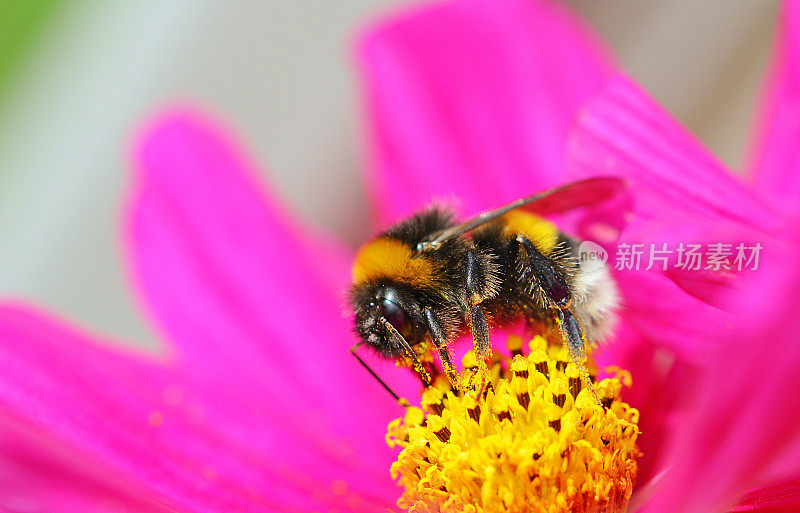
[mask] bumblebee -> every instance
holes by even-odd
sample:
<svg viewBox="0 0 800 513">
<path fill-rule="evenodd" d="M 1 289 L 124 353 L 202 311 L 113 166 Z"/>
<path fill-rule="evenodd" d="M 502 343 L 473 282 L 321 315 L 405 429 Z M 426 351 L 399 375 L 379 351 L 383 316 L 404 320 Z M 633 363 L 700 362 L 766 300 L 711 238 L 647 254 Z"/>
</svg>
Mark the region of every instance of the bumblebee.
<svg viewBox="0 0 800 513">
<path fill-rule="evenodd" d="M 460 223 L 455 222 L 451 211 L 435 205 L 396 224 L 362 246 L 358 252 L 352 269 L 353 279 L 349 295 L 355 315 L 355 330 L 361 341 L 350 349 L 359 361 L 393 396 L 397 397 L 355 352 L 362 345 L 367 345 L 383 357 L 393 359 L 405 357 L 412 363 L 425 384 L 430 384 L 430 376 L 413 347 L 429 339 L 451 383 L 457 387 L 458 377 L 448 349 L 450 343 L 464 333 L 471 332 L 476 355 L 480 363 L 490 356 L 489 325 L 502 326 L 521 321 L 554 327 L 561 333 L 573 361 L 579 364 L 587 384 L 591 388 L 585 368 L 586 347 L 604 338 L 613 327 L 618 300 L 617 288 L 603 263 L 586 273 L 578 264 L 580 241 L 558 230 L 555 225 L 541 216 L 597 204 L 620 192 L 624 185 L 621 180 L 613 178 L 592 178 L 560 187 L 519 200 Z"/>
</svg>

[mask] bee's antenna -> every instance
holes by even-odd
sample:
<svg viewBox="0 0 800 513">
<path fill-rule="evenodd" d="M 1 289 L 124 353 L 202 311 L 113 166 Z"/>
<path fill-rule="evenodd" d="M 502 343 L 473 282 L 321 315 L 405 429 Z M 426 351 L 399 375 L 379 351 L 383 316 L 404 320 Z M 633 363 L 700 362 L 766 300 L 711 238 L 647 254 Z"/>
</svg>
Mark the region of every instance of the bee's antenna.
<svg viewBox="0 0 800 513">
<path fill-rule="evenodd" d="M 363 340 L 350 348 L 350 352 L 357 360 L 372 376 L 401 406 L 408 407 L 408 402 L 404 399 L 400 398 L 370 367 L 356 352 L 359 347 L 364 344 Z"/>
</svg>

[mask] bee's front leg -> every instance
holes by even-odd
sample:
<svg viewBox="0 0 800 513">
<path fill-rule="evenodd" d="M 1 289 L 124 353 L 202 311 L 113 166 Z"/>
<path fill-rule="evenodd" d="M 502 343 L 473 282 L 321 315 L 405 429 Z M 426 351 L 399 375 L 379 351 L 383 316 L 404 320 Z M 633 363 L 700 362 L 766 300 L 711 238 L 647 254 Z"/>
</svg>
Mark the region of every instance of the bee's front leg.
<svg viewBox="0 0 800 513">
<path fill-rule="evenodd" d="M 469 318 L 476 355 L 479 362 L 484 362 L 490 355 L 491 347 L 490 347 L 488 323 L 483 309 L 480 305 L 483 299 L 483 291 L 481 290 L 484 286 L 483 275 L 483 271 L 480 269 L 478 261 L 473 251 L 469 251 L 466 256 L 465 266 L 467 299 L 469 304 Z"/>
<path fill-rule="evenodd" d="M 451 384 L 457 391 L 460 387 L 459 382 L 459 377 L 452 362 L 445 335 L 440 323 L 432 311 L 426 307 L 423 312 L 425 317 L 426 325 L 429 334 L 433 344 L 439 352 L 442 365 Z"/>
</svg>

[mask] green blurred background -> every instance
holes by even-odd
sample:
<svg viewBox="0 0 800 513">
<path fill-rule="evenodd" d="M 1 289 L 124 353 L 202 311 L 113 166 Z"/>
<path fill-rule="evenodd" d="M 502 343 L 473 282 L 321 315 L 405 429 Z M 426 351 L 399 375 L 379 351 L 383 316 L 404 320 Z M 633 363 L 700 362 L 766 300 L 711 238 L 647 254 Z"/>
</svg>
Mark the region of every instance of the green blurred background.
<svg viewBox="0 0 800 513">
<path fill-rule="evenodd" d="M 237 128 L 273 184 L 306 221 L 323 226 L 354 245 L 369 235 L 366 200 L 358 169 L 355 84 L 346 49 L 354 26 L 395 2 L 382 0 L 296 1 L 291 2 L 153 1 L 110 2 L 83 0 L 73 2 L 0 0 L 0 294 L 27 298 L 128 343 L 154 348 L 157 342 L 138 317 L 126 287 L 118 246 L 117 226 L 126 168 L 123 150 L 133 128 L 153 109 L 170 101 L 188 99 L 208 107 Z M 569 4 L 584 15 L 610 43 L 624 67 L 733 167 L 741 167 L 760 78 L 766 66 L 778 2 L 762 0 L 667 0 L 636 2 L 625 0 L 569 0 Z"/>
</svg>

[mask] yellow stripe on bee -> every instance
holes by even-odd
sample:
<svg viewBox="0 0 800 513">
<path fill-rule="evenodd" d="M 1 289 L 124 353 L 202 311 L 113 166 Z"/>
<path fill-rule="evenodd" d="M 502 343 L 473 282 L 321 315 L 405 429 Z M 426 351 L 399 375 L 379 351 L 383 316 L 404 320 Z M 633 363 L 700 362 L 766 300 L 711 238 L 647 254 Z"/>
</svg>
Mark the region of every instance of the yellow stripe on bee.
<svg viewBox="0 0 800 513">
<path fill-rule="evenodd" d="M 534 214 L 519 210 L 514 210 L 507 213 L 502 217 L 505 224 L 504 230 L 509 236 L 521 234 L 531 240 L 542 253 L 546 255 L 550 253 L 555 247 L 557 243 L 559 232 L 558 228 L 552 223 Z"/>
<path fill-rule="evenodd" d="M 354 283 L 359 284 L 369 279 L 385 277 L 392 278 L 415 286 L 431 286 L 435 280 L 435 270 L 432 262 L 414 253 L 408 246 L 397 240 L 385 237 L 381 237 L 368 242 L 360 248 L 356 256 L 352 271 Z"/>
</svg>

